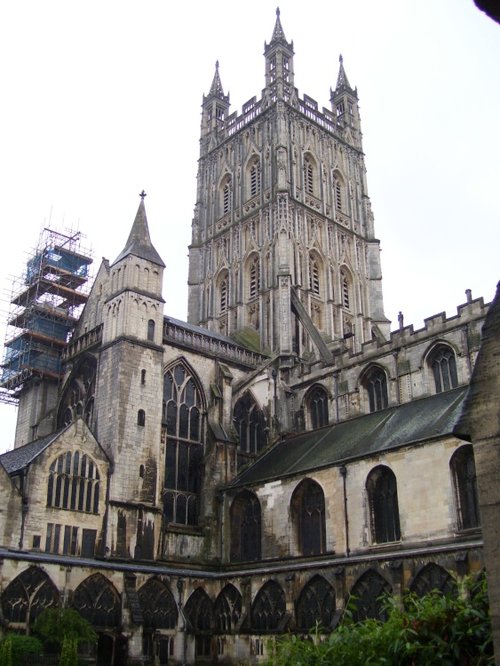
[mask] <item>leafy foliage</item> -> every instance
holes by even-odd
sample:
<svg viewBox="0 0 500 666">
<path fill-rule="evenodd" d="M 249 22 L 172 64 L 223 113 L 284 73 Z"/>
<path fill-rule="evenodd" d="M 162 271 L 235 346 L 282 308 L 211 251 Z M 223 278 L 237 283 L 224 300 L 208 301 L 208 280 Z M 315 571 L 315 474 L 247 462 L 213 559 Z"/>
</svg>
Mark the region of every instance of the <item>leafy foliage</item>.
<svg viewBox="0 0 500 666">
<path fill-rule="evenodd" d="M 18 634 L 8 633 L 4 638 L 0 644 L 0 666 L 13 666 L 23 662 L 23 659 L 30 655 L 38 655 L 42 653 L 42 644 L 36 637 Z"/>
<path fill-rule="evenodd" d="M 34 631 L 46 643 L 61 645 L 68 639 L 76 642 L 76 645 L 83 643 L 93 643 L 97 640 L 97 636 L 89 622 L 82 617 L 77 611 L 70 609 L 46 608 L 36 619 L 34 627 Z"/>
<path fill-rule="evenodd" d="M 393 597 L 385 598 L 386 622 L 371 619 L 356 623 L 348 607 L 340 627 L 328 635 L 323 634 L 318 627 L 305 639 L 295 635 L 290 635 L 277 640 L 273 648 L 274 653 L 269 662 L 269 666 L 330 666 L 431 666 L 438 664 L 445 666 L 483 666 L 494 663 L 486 583 L 484 579 L 474 585 L 470 579 L 466 579 L 458 596 L 445 595 L 434 591 L 422 597 L 409 593 L 405 597 L 403 606 Z"/>
<path fill-rule="evenodd" d="M 78 662 L 77 651 L 77 640 L 70 638 L 66 638 L 63 640 L 61 654 L 59 662 L 59 666 L 77 666 Z"/>
</svg>

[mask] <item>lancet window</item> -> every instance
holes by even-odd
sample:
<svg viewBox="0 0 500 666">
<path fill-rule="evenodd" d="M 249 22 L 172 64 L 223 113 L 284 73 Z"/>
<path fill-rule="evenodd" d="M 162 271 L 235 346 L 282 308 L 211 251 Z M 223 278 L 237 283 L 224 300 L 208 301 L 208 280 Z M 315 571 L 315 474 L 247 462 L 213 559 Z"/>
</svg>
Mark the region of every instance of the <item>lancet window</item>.
<svg viewBox="0 0 500 666">
<path fill-rule="evenodd" d="M 99 510 L 100 476 L 97 466 L 90 456 L 79 451 L 72 452 L 68 451 L 54 460 L 50 466 L 47 488 L 47 506 L 75 511 L 84 511 L 97 514 Z"/>
<path fill-rule="evenodd" d="M 459 448 L 453 455 L 450 461 L 450 468 L 454 485 L 458 527 L 463 530 L 479 527 L 481 523 L 480 518 L 475 465 L 473 449 L 472 445 L 468 444 Z"/>
<path fill-rule="evenodd" d="M 368 476 L 366 486 L 370 512 L 372 539 L 373 543 L 381 543 L 397 541 L 401 539 L 400 527 L 396 477 L 390 468 L 380 465 L 372 470 Z"/>
</svg>

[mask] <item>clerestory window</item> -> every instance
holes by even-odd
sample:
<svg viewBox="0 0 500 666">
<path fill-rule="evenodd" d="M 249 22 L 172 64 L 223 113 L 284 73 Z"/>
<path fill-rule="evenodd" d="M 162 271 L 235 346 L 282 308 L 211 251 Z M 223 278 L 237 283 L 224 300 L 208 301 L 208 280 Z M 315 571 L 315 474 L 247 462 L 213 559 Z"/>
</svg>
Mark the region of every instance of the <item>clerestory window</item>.
<svg viewBox="0 0 500 666">
<path fill-rule="evenodd" d="M 456 387 L 458 384 L 455 355 L 452 349 L 446 345 L 439 345 L 432 353 L 429 358 L 429 363 L 433 373 L 436 393 L 446 391 Z"/>
</svg>

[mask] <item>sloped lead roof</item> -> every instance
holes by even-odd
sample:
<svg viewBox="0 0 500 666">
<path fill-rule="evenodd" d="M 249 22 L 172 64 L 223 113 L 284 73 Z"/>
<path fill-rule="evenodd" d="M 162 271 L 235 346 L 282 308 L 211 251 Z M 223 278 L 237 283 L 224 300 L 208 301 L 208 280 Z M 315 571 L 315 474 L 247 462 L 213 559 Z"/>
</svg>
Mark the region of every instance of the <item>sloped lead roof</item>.
<svg viewBox="0 0 500 666">
<path fill-rule="evenodd" d="M 150 261 L 164 268 L 165 264 L 151 242 L 144 203 L 144 199 L 142 198 L 128 239 L 125 247 L 112 265 L 113 265 L 127 256 L 132 255 L 145 260 Z"/>
<path fill-rule="evenodd" d="M 283 476 L 301 474 L 320 468 L 332 466 L 355 459 L 372 455 L 400 447 L 453 434 L 454 428 L 460 417 L 468 387 L 457 389 L 382 410 L 310 432 L 287 438 L 277 444 L 240 475 L 231 485 L 236 486 L 259 483 Z"/>
<path fill-rule="evenodd" d="M 9 475 L 17 473 L 26 467 L 54 441 L 68 426 L 65 426 L 64 428 L 54 433 L 31 442 L 23 446 L 19 447 L 0 455 L 0 462 Z"/>
</svg>

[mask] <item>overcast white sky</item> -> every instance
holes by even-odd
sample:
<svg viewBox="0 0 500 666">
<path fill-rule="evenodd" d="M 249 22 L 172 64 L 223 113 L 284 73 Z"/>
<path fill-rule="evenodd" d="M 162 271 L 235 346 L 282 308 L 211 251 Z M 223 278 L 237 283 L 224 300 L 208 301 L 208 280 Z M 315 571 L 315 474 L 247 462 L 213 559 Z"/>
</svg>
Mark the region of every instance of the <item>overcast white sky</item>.
<svg viewBox="0 0 500 666">
<path fill-rule="evenodd" d="M 80 230 L 86 237 L 82 244 L 93 249 L 96 270 L 102 256 L 114 260 L 125 244 L 144 187 L 148 194 L 146 205 L 152 241 L 166 263 L 165 284 L 166 314 L 186 319 L 187 248 L 195 199 L 201 99 L 210 87 L 217 58 L 224 91 L 230 92 L 233 112 L 254 95 L 259 97 L 264 84 L 263 41 L 270 41 L 275 20 L 276 0 L 233 0 L 174 2 L 163 0 L 15 0 L 0 7 L 0 187 L 3 209 L 0 273 L 1 339 L 14 275 L 20 275 L 44 225 L 60 230 Z M 335 87 L 340 52 L 351 84 L 358 87 L 369 190 L 375 216 L 376 232 L 381 241 L 386 313 L 396 329 L 398 311 L 403 311 L 406 323 L 421 327 L 424 318 L 445 310 L 450 317 L 465 300 L 465 288 L 490 302 L 500 275 L 498 267 L 500 204 L 500 27 L 475 8 L 473 0 L 307 0 L 281 0 L 281 20 L 287 39 L 295 44 L 295 86 L 323 106 L 329 106 L 329 86 Z M 12 447 L 16 409 L 0 404 L 0 451 Z"/>
</svg>

